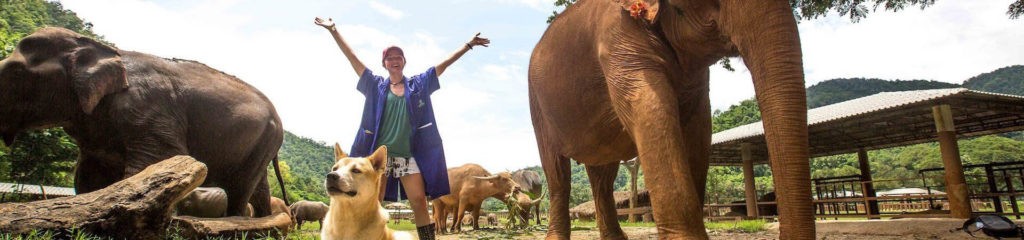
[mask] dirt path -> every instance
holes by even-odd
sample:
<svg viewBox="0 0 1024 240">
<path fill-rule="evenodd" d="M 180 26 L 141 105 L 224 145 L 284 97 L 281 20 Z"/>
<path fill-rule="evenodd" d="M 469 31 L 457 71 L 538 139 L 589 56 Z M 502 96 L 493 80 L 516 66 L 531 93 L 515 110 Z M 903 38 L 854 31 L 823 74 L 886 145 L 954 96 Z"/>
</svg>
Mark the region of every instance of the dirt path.
<svg viewBox="0 0 1024 240">
<path fill-rule="evenodd" d="M 460 234 L 455 234 L 441 235 L 438 239 L 446 240 L 463 239 L 539 239 L 545 237 L 545 231 L 538 229 L 532 229 L 516 231 L 503 230 L 499 229 L 483 229 L 474 231 L 466 231 Z M 963 239 L 956 235 L 949 235 L 954 238 L 944 238 L 948 236 L 939 236 L 928 234 L 898 236 L 888 235 L 853 234 L 838 233 L 826 233 L 822 234 L 818 234 L 817 239 L 826 240 L 893 240 L 916 239 Z M 708 232 L 710 239 L 717 240 L 763 240 L 778 239 L 778 234 L 769 231 L 754 233 L 726 232 Z M 629 239 L 657 239 L 656 230 L 653 228 L 641 227 L 623 227 L 623 230 Z M 572 239 L 600 239 L 600 235 L 597 229 L 582 228 L 572 231 Z M 984 236 L 978 239 L 986 239 Z"/>
</svg>

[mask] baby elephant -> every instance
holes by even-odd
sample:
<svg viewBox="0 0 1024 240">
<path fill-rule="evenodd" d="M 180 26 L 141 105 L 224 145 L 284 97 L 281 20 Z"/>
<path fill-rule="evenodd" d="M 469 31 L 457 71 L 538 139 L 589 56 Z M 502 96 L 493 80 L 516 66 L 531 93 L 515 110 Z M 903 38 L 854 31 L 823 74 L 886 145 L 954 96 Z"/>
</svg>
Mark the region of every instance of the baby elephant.
<svg viewBox="0 0 1024 240">
<path fill-rule="evenodd" d="M 303 200 L 292 204 L 289 208 L 292 216 L 296 225 L 296 229 L 300 229 L 303 222 L 310 222 L 315 221 L 319 223 L 322 231 L 323 225 L 323 220 L 328 209 L 328 205 L 324 203 L 320 202 L 307 201 Z"/>
<path fill-rule="evenodd" d="M 175 206 L 175 210 L 178 215 L 182 215 L 206 218 L 217 218 L 226 216 L 227 204 L 227 194 L 223 189 L 214 187 L 198 187 L 181 200 Z M 253 217 L 253 205 L 248 204 L 243 212 L 243 216 Z"/>
</svg>

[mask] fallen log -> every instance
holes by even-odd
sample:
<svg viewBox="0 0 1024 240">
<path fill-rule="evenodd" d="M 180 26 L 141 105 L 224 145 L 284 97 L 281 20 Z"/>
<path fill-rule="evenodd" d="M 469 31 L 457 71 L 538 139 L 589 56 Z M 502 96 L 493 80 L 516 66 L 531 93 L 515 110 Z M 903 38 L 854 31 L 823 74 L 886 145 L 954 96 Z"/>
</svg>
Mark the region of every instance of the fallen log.
<svg viewBox="0 0 1024 240">
<path fill-rule="evenodd" d="M 10 203 L 0 204 L 0 232 L 15 234 L 26 234 L 34 231 L 49 231 L 61 234 L 67 234 L 74 231 L 82 231 L 101 236 L 119 239 L 163 239 L 171 219 L 171 209 L 175 203 L 201 184 L 205 179 L 207 172 L 206 165 L 188 156 L 176 156 L 152 165 L 135 175 L 97 191 L 79 195 L 25 203 Z"/>
<path fill-rule="evenodd" d="M 183 237 L 191 239 L 221 238 L 234 239 L 244 239 L 265 238 L 270 237 L 276 239 L 282 239 L 286 238 L 292 222 L 290 216 L 286 213 L 280 213 L 260 218 L 238 217 L 212 218 L 201 218 L 189 216 L 175 216 L 172 221 L 171 229 L 169 234 L 176 234 Z"/>
</svg>

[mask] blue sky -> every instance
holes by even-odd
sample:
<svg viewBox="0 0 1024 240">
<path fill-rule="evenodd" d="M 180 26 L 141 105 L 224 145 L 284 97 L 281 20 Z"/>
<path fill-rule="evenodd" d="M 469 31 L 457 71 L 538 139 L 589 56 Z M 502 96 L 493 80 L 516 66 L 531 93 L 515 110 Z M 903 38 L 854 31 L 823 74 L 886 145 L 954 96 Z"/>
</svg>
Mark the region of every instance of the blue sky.
<svg viewBox="0 0 1024 240">
<path fill-rule="evenodd" d="M 264 92 L 274 103 L 288 131 L 328 143 L 340 142 L 347 150 L 355 134 L 364 97 L 355 90 L 356 74 L 326 31 L 313 23 L 314 16 L 331 17 L 359 58 L 373 71 L 383 73 L 380 50 L 389 45 L 398 45 L 405 49 L 408 61 L 405 74 L 413 75 L 439 63 L 477 32 L 492 40 L 491 47 L 472 49 L 441 76 L 441 90 L 434 93 L 435 109 L 450 168 L 471 162 L 480 164 L 493 172 L 540 165 L 527 104 L 526 75 L 530 52 L 546 28 L 545 20 L 555 8 L 552 0 L 311 1 L 235 0 L 186 0 L 164 1 L 123 0 L 61 0 L 64 6 L 95 25 L 93 30 L 122 49 L 144 52 L 160 56 L 196 60 L 245 80 Z M 832 78 L 867 77 L 890 79 L 923 79 L 960 83 L 970 77 L 1006 66 L 1024 63 L 1024 19 L 1010 20 L 1005 14 L 1008 1 L 983 0 L 971 1 L 941 0 L 927 9 L 910 8 L 897 13 L 875 12 L 857 24 L 836 16 L 802 21 L 800 25 L 807 86 Z M 716 65 L 711 67 L 711 100 L 713 109 L 722 109 L 754 96 L 749 74 L 740 60 L 733 60 L 736 72 L 729 72 Z"/>
</svg>

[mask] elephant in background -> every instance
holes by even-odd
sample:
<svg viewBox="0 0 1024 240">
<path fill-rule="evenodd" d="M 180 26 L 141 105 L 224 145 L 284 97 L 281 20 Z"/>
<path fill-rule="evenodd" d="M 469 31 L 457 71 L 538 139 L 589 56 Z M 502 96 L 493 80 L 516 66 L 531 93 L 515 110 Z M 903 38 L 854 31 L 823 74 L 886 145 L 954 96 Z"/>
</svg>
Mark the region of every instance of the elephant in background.
<svg viewBox="0 0 1024 240">
<path fill-rule="evenodd" d="M 540 203 L 543 199 L 543 195 L 536 195 L 536 198 L 533 199 L 528 195 L 523 192 L 516 192 L 513 197 L 515 198 L 514 204 L 516 204 L 521 210 L 518 217 L 520 218 L 525 225 L 529 225 L 529 221 L 534 215 L 534 210 L 539 209 Z M 539 214 L 536 223 L 540 224 Z"/>
<path fill-rule="evenodd" d="M 473 229 L 479 229 L 480 209 L 484 200 L 491 197 L 504 201 L 513 193 L 520 190 L 509 172 L 491 174 L 478 164 L 466 164 L 461 166 L 448 169 L 448 173 L 450 189 L 450 194 L 442 196 L 432 201 L 434 212 L 434 220 L 438 225 L 437 230 L 440 234 L 444 232 L 448 211 L 453 213 L 453 225 L 450 230 L 454 232 L 461 232 L 462 221 L 465 217 L 465 212 L 470 210 Z"/>
<path fill-rule="evenodd" d="M 619 161 L 639 156 L 652 203 L 654 217 L 660 238 L 708 239 L 701 217 L 711 140 L 709 85 L 709 67 L 724 57 L 739 56 L 750 71 L 764 123 L 765 135 L 778 197 L 781 239 L 813 239 L 815 235 L 810 183 L 805 93 L 801 46 L 796 20 L 787 0 L 580 0 L 556 17 L 534 48 L 529 65 L 528 84 L 532 120 L 550 195 L 548 238 L 569 239 L 570 159 L 585 165 L 591 184 L 598 223 L 603 238 L 626 238 L 617 222 L 612 190 Z"/>
<path fill-rule="evenodd" d="M 289 208 L 291 215 L 294 219 L 293 221 L 296 225 L 296 229 L 301 229 L 301 225 L 305 222 L 317 221 L 320 225 L 321 231 L 323 227 L 323 220 L 330 206 L 322 202 L 307 201 L 303 200 L 292 204 Z"/>
<path fill-rule="evenodd" d="M 526 201 L 532 205 L 523 205 L 522 199 L 517 199 L 521 206 L 525 210 L 523 213 L 523 219 L 527 224 L 530 219 L 535 217 L 538 225 L 541 225 L 540 212 L 540 199 L 542 198 L 543 190 L 543 179 L 537 172 L 524 169 L 512 172 L 512 178 L 521 188 L 522 192 L 531 194 L 536 200 Z"/>
<path fill-rule="evenodd" d="M 272 160 L 277 172 L 277 153 L 283 141 L 283 131 L 280 118 L 271 102 L 258 90 L 239 79 L 195 61 L 162 58 L 143 53 L 119 50 L 63 28 L 43 28 L 21 40 L 12 54 L 0 62 L 0 135 L 8 146 L 22 130 L 60 126 L 75 140 L 80 149 L 74 180 L 76 192 L 82 194 L 101 189 L 137 173 L 149 165 L 176 155 L 189 155 L 208 166 L 208 174 L 202 186 L 223 188 L 227 196 L 227 216 L 242 216 L 248 201 L 255 207 L 255 217 L 270 215 L 269 201 L 270 197 L 266 168 Z M 278 172 L 278 182 L 284 186 Z"/>
</svg>

